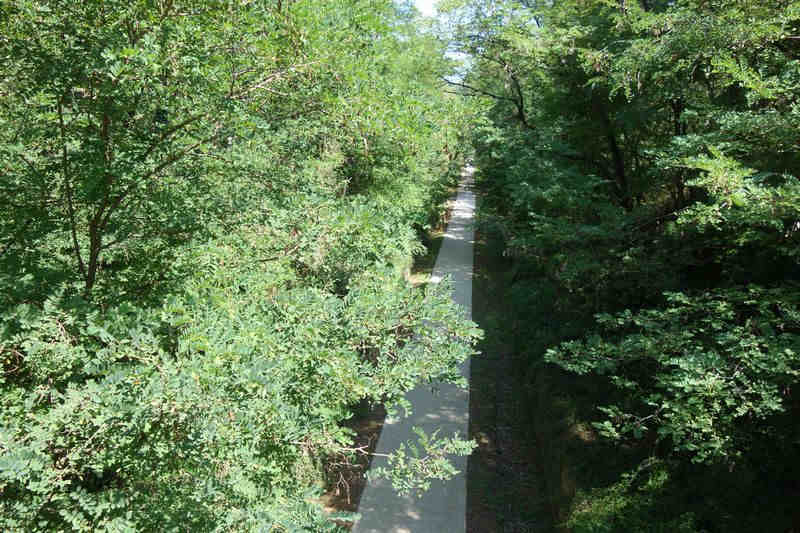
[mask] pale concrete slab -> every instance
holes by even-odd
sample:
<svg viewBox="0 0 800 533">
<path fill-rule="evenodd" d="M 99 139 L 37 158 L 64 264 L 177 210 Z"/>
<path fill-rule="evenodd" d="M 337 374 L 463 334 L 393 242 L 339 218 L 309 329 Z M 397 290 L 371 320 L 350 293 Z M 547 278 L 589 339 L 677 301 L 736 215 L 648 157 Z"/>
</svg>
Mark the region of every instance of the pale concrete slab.
<svg viewBox="0 0 800 533">
<path fill-rule="evenodd" d="M 454 463 L 460 474 L 446 482 L 434 481 L 430 489 L 421 498 L 413 496 L 405 497 L 398 496 L 386 480 L 370 480 L 364 490 L 359 506 L 362 517 L 353 528 L 353 533 L 464 533 L 466 529 L 466 457 L 454 458 Z M 406 395 L 413 407 L 413 415 L 399 420 L 386 420 L 375 451 L 380 454 L 390 453 L 409 440 L 415 441 L 417 436 L 412 433 L 412 427 L 421 427 L 429 434 L 441 427 L 441 435 L 450 435 L 457 431 L 462 437 L 468 436 L 469 407 L 469 391 L 448 384 L 438 384 L 433 392 L 430 385 L 418 387 Z M 463 307 L 466 316 L 471 318 L 475 198 L 471 188 L 473 168 L 465 169 L 453 207 L 452 213 L 430 282 L 438 282 L 448 275 L 453 280 L 453 300 Z M 373 459 L 372 466 L 386 466 L 385 458 L 378 456 Z M 461 367 L 462 376 L 469 379 L 469 359 Z"/>
</svg>

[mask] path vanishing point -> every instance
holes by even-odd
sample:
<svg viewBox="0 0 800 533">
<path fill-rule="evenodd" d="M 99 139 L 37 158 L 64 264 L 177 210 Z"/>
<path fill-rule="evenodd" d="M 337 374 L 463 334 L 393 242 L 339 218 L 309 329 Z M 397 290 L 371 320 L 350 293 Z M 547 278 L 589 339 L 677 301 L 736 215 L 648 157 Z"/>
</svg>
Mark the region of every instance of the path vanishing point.
<svg viewBox="0 0 800 533">
<path fill-rule="evenodd" d="M 466 533 L 466 457 L 457 457 L 452 460 L 460 474 L 447 482 L 435 481 L 422 497 L 412 496 L 402 497 L 396 494 L 387 480 L 370 479 L 363 492 L 358 511 L 362 516 L 353 528 L 353 533 Z M 411 417 L 398 420 L 387 417 L 374 452 L 381 454 L 387 454 L 397 449 L 402 442 L 417 440 L 411 428 L 420 426 L 428 435 L 440 427 L 443 437 L 458 432 L 461 437 L 468 437 L 469 408 L 469 391 L 449 384 L 436 385 L 436 392 L 432 392 L 431 385 L 422 385 L 405 395 L 414 408 Z M 474 169 L 467 167 L 464 172 L 452 210 L 452 214 L 431 277 L 431 283 L 437 283 L 448 275 L 453 281 L 453 298 L 471 319 L 475 198 L 472 189 L 472 176 Z M 373 458 L 372 466 L 385 466 L 386 458 L 379 456 Z M 469 359 L 461 367 L 462 375 L 469 379 Z"/>
</svg>

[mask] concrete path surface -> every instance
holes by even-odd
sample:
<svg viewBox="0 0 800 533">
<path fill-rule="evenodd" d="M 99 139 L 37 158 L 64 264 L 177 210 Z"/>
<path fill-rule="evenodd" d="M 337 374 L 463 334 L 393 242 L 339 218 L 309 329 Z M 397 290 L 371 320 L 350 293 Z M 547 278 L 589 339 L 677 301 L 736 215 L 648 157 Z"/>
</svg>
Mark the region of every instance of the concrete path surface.
<svg viewBox="0 0 800 533">
<path fill-rule="evenodd" d="M 402 497 L 397 495 L 387 480 L 370 480 L 364 489 L 358 511 L 362 516 L 351 531 L 358 533 L 464 533 L 466 529 L 466 457 L 457 457 L 452 460 L 460 473 L 448 482 L 434 481 L 430 489 L 420 497 L 414 496 Z M 376 453 L 385 454 L 394 451 L 400 444 L 409 440 L 417 441 L 411 427 L 421 427 L 428 434 L 441 427 L 441 436 L 448 436 L 457 431 L 462 438 L 468 436 L 469 405 L 469 391 L 449 384 L 436 385 L 436 392 L 432 392 L 430 385 L 418 387 L 406 395 L 413 407 L 413 413 L 410 417 L 397 420 L 387 418 L 377 444 Z M 471 189 L 473 168 L 468 167 L 464 172 L 444 238 L 431 279 L 434 284 L 449 275 L 453 280 L 454 301 L 463 307 L 468 317 L 471 316 L 474 229 L 472 225 L 476 200 Z M 372 459 L 372 466 L 385 466 L 387 460 L 379 456 Z M 469 360 L 461 367 L 462 375 L 469 379 Z"/>
</svg>

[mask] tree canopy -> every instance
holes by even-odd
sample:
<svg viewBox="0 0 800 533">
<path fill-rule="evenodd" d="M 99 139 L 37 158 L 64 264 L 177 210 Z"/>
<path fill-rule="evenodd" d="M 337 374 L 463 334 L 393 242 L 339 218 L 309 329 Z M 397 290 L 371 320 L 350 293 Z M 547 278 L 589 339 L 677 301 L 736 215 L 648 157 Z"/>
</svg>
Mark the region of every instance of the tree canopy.
<svg viewBox="0 0 800 533">
<path fill-rule="evenodd" d="M 507 255 L 514 258 L 515 315 L 527 325 L 516 349 L 527 356 L 531 387 L 547 362 L 608 387 L 596 400 L 595 430 L 625 447 L 637 448 L 668 467 L 661 482 L 642 474 L 621 492 L 632 510 L 645 482 L 652 491 L 670 479 L 672 494 L 705 502 L 703 511 L 686 503 L 670 507 L 676 522 L 649 521 L 629 510 L 601 517 L 590 495 L 577 499 L 569 523 L 578 531 L 693 531 L 786 530 L 791 527 L 798 451 L 797 399 L 800 358 L 798 238 L 800 165 L 797 147 L 800 4 L 790 1 L 579 1 L 452 0 L 441 5 L 449 16 L 445 28 L 455 48 L 470 56 L 473 67 L 463 79 L 451 79 L 452 90 L 483 102 L 487 111 L 474 136 L 479 177 L 487 196 L 484 217 L 501 229 Z M 741 496 L 725 501 L 719 486 L 735 485 Z M 713 490 L 696 481 L 702 477 L 717 480 Z"/>
<path fill-rule="evenodd" d="M 343 425 L 360 402 L 402 405 L 403 392 L 429 380 L 458 381 L 457 365 L 471 354 L 478 331 L 450 301 L 447 288 L 411 289 L 402 277 L 414 254 L 422 251 L 416 234 L 439 217 L 440 204 L 460 170 L 465 153 L 459 140 L 468 116 L 464 102 L 442 92 L 439 79 L 453 69 L 439 41 L 415 29 L 414 13 L 387 0 L 203 1 L 18 0 L 0 7 L 0 316 L 0 529 L 7 531 L 168 531 L 335 530 L 313 499 L 325 460 L 353 454 L 352 432 Z M 447 440 L 447 450 L 463 453 L 470 447 Z"/>
</svg>

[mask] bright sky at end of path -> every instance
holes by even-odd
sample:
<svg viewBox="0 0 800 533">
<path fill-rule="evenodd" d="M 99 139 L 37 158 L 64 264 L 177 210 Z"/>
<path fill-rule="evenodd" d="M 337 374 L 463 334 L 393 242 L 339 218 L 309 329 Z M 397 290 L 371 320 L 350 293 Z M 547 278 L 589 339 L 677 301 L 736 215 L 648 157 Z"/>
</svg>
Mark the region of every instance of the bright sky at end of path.
<svg viewBox="0 0 800 533">
<path fill-rule="evenodd" d="M 436 0 L 415 0 L 416 8 L 425 16 L 434 16 L 436 12 L 435 7 Z"/>
</svg>

